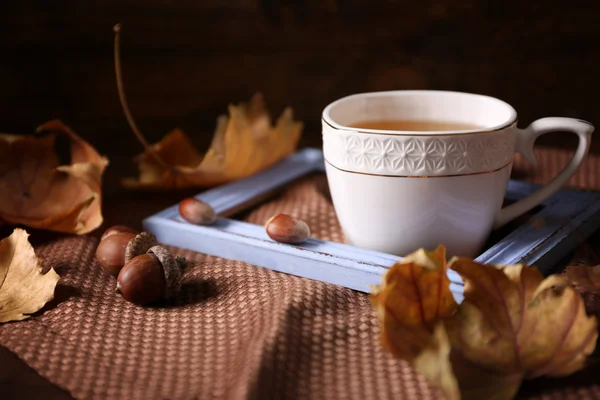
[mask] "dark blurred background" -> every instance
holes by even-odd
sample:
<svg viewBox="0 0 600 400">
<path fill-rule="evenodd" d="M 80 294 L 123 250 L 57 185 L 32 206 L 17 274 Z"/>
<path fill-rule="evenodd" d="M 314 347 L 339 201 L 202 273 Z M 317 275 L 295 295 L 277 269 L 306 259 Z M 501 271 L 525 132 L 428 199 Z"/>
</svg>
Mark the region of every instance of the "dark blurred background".
<svg viewBox="0 0 600 400">
<path fill-rule="evenodd" d="M 131 108 L 143 132 L 154 142 L 175 126 L 186 130 L 200 146 L 206 145 L 213 133 L 216 117 L 226 111 L 228 103 L 248 100 L 255 91 L 262 92 L 272 112 L 278 115 L 287 104 L 293 107 L 297 118 L 306 122 L 303 144 L 320 146 L 320 114 L 325 105 L 341 96 L 364 91 L 400 89 L 440 89 L 475 92 L 495 96 L 511 103 L 520 114 L 520 127 L 543 116 L 571 116 L 600 124 L 598 64 L 600 60 L 599 2 L 578 0 L 564 1 L 405 0 L 387 1 L 349 0 L 227 0 L 149 0 L 61 1 L 3 1 L 0 7 L 0 131 L 28 133 L 47 119 L 60 118 L 112 159 L 112 169 L 132 171 L 130 158 L 141 150 L 125 122 L 117 94 L 113 62 L 113 24 L 122 23 L 122 57 L 125 85 Z M 547 146 L 571 146 L 574 142 L 557 133 L 541 141 Z M 593 151 L 600 152 L 600 137 L 597 133 Z"/>
</svg>

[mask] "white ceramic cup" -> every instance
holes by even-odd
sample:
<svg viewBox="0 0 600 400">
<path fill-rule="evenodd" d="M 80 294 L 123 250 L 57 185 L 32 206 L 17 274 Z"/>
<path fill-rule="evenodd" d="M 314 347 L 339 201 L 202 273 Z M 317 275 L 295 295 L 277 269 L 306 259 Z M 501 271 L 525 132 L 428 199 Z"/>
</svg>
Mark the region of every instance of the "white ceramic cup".
<svg viewBox="0 0 600 400">
<path fill-rule="evenodd" d="M 517 128 L 517 114 L 512 106 L 496 98 L 466 92 L 426 91 L 393 91 L 358 94 L 339 99 L 326 107 L 322 114 L 323 144 L 327 177 L 335 210 L 347 240 L 352 245 L 402 256 L 421 248 L 433 249 L 439 244 L 445 245 L 449 255 L 475 257 L 480 251 L 490 232 L 533 208 L 560 189 L 576 171 L 588 152 L 594 127 L 590 123 L 577 119 L 557 117 L 539 119 L 524 129 Z M 506 207 L 502 206 L 515 152 L 519 152 L 530 162 L 535 164 L 534 142 L 540 135 L 555 131 L 575 133 L 579 139 L 577 150 L 568 164 L 552 181 L 528 197 Z M 392 131 L 352 128 L 358 121 L 415 120 L 475 125 L 480 129 L 457 131 Z"/>
</svg>

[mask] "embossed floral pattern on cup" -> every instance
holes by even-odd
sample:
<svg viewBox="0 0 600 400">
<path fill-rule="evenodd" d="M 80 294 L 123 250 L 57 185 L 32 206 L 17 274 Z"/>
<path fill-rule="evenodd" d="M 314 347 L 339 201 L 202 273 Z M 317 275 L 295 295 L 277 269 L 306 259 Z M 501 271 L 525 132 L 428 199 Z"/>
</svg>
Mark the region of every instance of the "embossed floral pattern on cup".
<svg viewBox="0 0 600 400">
<path fill-rule="evenodd" d="M 323 131 L 325 159 L 337 168 L 351 171 L 384 175 L 415 176 L 458 175 L 490 171 L 506 166 L 511 160 L 514 153 L 515 137 L 510 129 L 505 131 L 466 135 L 399 136 L 389 135 L 365 134 L 355 131 L 348 131 L 327 127 Z"/>
</svg>

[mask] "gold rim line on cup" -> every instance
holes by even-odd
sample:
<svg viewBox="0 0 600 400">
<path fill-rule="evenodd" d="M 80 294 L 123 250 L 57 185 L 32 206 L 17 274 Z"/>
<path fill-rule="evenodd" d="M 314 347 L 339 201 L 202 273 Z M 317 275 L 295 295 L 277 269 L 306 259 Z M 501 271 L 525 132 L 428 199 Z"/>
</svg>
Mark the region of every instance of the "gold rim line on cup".
<svg viewBox="0 0 600 400">
<path fill-rule="evenodd" d="M 451 133 L 453 131 L 446 131 L 449 133 L 442 133 L 445 131 L 437 131 L 440 133 L 434 133 L 428 134 L 427 131 L 398 131 L 401 132 L 408 132 L 406 133 L 392 133 L 393 131 L 376 130 L 366 131 L 360 129 L 362 128 L 345 127 L 339 128 L 335 127 L 322 118 L 322 122 L 335 131 L 344 131 L 372 135 L 397 136 L 437 137 L 444 136 L 461 136 L 481 134 L 495 132 L 514 127 L 518 122 L 518 117 L 502 126 L 486 130 L 484 129 L 473 132 Z"/>
<path fill-rule="evenodd" d="M 383 177 L 398 178 L 444 178 L 455 177 L 470 176 L 488 174 L 492 173 L 497 172 L 507 167 L 513 163 L 513 160 L 499 168 L 493 170 L 477 172 L 465 174 L 441 175 L 419 175 L 421 176 L 399 175 L 376 174 L 354 171 L 346 170 L 338 167 L 334 165 L 326 159 L 323 160 L 332 167 L 340 171 L 349 173 L 362 175 Z"/>
</svg>

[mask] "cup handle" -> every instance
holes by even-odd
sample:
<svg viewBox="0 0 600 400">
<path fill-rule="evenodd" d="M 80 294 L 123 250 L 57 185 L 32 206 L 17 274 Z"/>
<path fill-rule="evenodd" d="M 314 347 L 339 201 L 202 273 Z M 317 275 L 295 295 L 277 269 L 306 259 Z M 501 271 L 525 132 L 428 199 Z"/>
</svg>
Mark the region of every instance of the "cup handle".
<svg viewBox="0 0 600 400">
<path fill-rule="evenodd" d="M 556 131 L 562 131 L 576 134 L 579 138 L 577 150 L 569 162 L 558 175 L 553 178 L 549 183 L 527 197 L 500 210 L 494 221 L 494 229 L 502 226 L 519 216 L 529 211 L 561 189 L 576 171 L 588 153 L 591 142 L 591 135 L 595 127 L 586 121 L 571 118 L 555 117 L 549 117 L 536 120 L 526 128 L 517 130 L 516 145 L 516 150 L 520 153 L 532 164 L 536 166 L 537 160 L 534 151 L 534 144 L 537 138 L 544 134 Z"/>
</svg>

